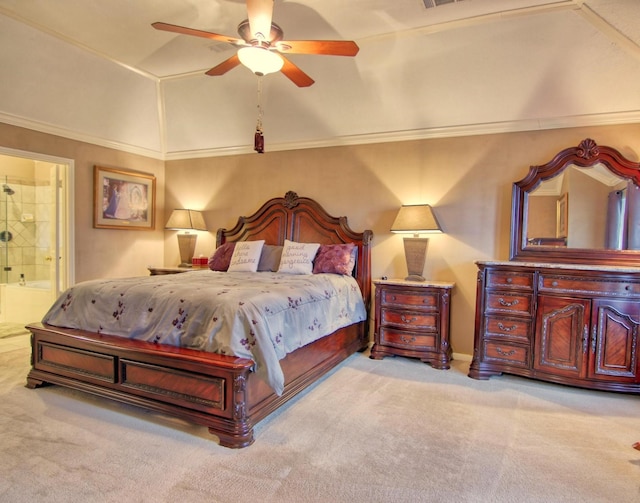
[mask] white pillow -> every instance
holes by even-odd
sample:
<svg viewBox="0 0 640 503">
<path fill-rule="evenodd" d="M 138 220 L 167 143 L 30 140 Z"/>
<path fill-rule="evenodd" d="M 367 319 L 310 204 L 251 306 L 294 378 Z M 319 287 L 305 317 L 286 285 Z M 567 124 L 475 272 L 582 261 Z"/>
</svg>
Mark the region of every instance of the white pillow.
<svg viewBox="0 0 640 503">
<path fill-rule="evenodd" d="M 236 242 L 228 270 L 230 272 L 256 272 L 264 243 L 264 240 L 260 240 L 256 241 L 240 241 Z"/>
<path fill-rule="evenodd" d="M 320 247 L 320 243 L 301 243 L 290 241 L 285 239 L 284 245 L 278 270 L 279 273 L 294 274 L 312 274 L 313 266 L 313 261 Z"/>
</svg>

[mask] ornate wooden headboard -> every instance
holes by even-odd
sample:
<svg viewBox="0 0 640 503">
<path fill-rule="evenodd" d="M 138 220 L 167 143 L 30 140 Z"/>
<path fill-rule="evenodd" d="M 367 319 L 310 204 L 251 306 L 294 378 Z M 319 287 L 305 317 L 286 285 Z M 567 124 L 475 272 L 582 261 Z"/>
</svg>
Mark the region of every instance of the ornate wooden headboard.
<svg viewBox="0 0 640 503">
<path fill-rule="evenodd" d="M 312 199 L 298 196 L 295 192 L 289 191 L 282 197 L 271 199 L 265 203 L 252 215 L 239 217 L 236 225 L 230 230 L 222 228 L 217 231 L 216 241 L 218 247 L 226 242 L 264 239 L 266 244 L 282 245 L 285 239 L 300 242 L 310 242 L 324 244 L 353 243 L 357 246 L 358 253 L 354 276 L 358 282 L 366 305 L 369 309 L 371 293 L 371 249 L 372 231 L 355 232 L 348 226 L 347 217 L 334 217 L 328 214 L 321 205 Z"/>
</svg>

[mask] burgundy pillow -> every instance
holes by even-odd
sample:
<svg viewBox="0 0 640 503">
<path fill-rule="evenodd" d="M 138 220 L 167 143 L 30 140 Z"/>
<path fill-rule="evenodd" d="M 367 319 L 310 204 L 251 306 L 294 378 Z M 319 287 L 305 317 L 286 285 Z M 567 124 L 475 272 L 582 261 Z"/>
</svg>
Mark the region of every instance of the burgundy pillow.
<svg viewBox="0 0 640 503">
<path fill-rule="evenodd" d="M 214 271 L 226 271 L 228 270 L 235 246 L 235 242 L 227 242 L 222 245 L 216 249 L 212 256 L 209 258 L 208 263 L 209 268 Z"/>
<path fill-rule="evenodd" d="M 344 275 L 351 275 L 354 269 L 357 249 L 353 243 L 342 244 L 321 245 L 314 262 L 313 273 L 332 273 Z"/>
</svg>

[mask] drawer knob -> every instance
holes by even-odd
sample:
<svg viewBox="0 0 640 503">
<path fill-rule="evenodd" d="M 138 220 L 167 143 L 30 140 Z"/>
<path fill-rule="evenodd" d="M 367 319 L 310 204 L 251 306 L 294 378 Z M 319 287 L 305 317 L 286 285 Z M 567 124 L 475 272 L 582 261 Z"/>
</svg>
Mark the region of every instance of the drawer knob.
<svg viewBox="0 0 640 503">
<path fill-rule="evenodd" d="M 558 282 L 556 281 L 552 281 L 552 285 L 553 287 L 557 287 L 558 286 Z"/>
<path fill-rule="evenodd" d="M 513 281 L 513 279 L 509 277 L 509 278 L 506 279 L 506 283 L 511 284 Z"/>
<path fill-rule="evenodd" d="M 625 288 L 626 291 L 631 291 L 633 290 L 633 286 L 631 285 L 626 285 Z"/>
<path fill-rule="evenodd" d="M 404 313 L 403 315 L 402 313 L 401 318 L 402 322 L 405 323 L 409 324 L 414 322 L 418 320 L 417 319 L 416 317 L 405 317 Z"/>
</svg>

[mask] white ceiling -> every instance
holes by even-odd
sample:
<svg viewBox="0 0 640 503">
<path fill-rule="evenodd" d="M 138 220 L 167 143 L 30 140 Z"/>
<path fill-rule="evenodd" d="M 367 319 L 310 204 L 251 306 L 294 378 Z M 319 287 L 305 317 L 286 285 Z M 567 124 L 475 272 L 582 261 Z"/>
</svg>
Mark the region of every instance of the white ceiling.
<svg viewBox="0 0 640 503">
<path fill-rule="evenodd" d="M 288 57 L 317 82 L 310 88 L 298 88 L 281 74 L 268 75 L 262 82 L 266 151 L 341 144 L 640 121 L 640 0 L 465 0 L 427 9 L 422 0 L 275 0 L 274 21 L 282 27 L 285 39 L 355 40 L 361 49 L 356 58 L 294 54 Z M 258 78 L 241 66 L 220 77 L 207 77 L 204 72 L 233 54 L 236 49 L 225 43 L 153 30 L 150 23 L 160 21 L 233 36 L 246 14 L 245 0 L 0 0 L 0 121 L 167 159 L 251 152 L 257 117 Z"/>
</svg>

